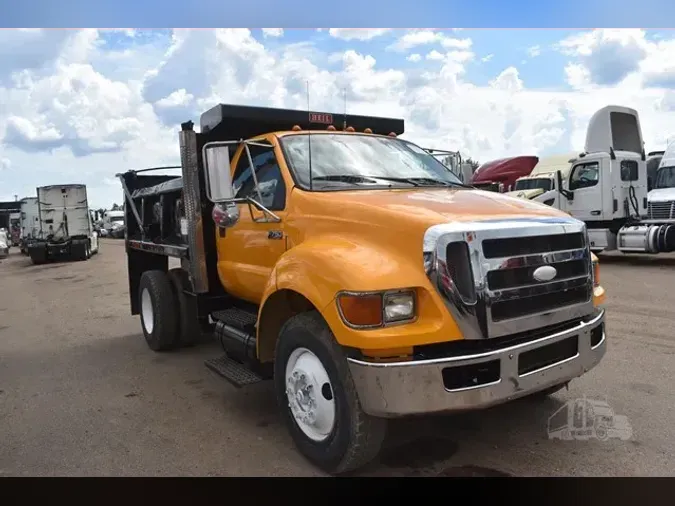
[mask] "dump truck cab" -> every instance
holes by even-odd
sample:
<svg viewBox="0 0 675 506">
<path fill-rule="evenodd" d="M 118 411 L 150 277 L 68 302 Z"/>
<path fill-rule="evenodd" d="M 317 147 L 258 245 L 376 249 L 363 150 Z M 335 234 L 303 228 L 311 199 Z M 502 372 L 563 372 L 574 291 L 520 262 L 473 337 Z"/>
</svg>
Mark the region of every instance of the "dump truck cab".
<svg viewBox="0 0 675 506">
<path fill-rule="evenodd" d="M 249 107 L 220 105 L 202 114 L 199 134 L 188 121 L 180 131 L 181 175 L 161 175 L 139 170 L 119 174 L 126 198 L 127 250 L 131 313 L 140 314 L 144 337 L 151 350 L 162 351 L 195 344 L 203 336 L 219 340 L 225 355 L 206 361 L 207 366 L 240 388 L 264 380 L 273 380 L 282 416 L 301 454 L 331 474 L 358 468 L 374 458 L 382 445 L 388 418 L 484 408 L 528 395 L 551 393 L 594 367 L 605 353 L 604 309 L 597 260 L 590 252 L 584 223 L 547 206 L 468 188 L 427 150 L 398 137 L 404 130 L 404 120 Z M 181 267 L 168 269 L 168 257 L 179 258 Z"/>
</svg>

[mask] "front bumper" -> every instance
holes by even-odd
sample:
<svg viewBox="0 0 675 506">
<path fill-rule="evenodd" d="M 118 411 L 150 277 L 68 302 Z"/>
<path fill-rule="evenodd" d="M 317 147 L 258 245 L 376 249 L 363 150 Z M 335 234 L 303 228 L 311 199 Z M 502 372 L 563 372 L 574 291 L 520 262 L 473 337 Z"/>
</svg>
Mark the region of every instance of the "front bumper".
<svg viewBox="0 0 675 506">
<path fill-rule="evenodd" d="M 480 409 L 503 403 L 566 382 L 582 375 L 599 363 L 606 351 L 605 312 L 602 308 L 590 318 L 571 328 L 527 342 L 483 353 L 426 360 L 415 360 L 391 363 L 376 363 L 347 358 L 363 411 L 373 416 L 389 417 Z M 449 377 L 460 370 L 469 372 L 481 370 L 472 378 L 476 385 L 459 387 L 449 386 Z M 537 359 L 543 365 L 537 366 Z"/>
</svg>

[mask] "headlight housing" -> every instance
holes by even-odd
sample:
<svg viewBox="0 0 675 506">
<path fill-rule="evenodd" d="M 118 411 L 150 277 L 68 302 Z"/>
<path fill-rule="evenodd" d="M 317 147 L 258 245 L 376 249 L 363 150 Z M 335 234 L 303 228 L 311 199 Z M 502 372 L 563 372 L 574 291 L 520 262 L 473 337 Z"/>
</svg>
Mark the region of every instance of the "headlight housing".
<svg viewBox="0 0 675 506">
<path fill-rule="evenodd" d="M 337 297 L 337 307 L 341 318 L 346 325 L 352 328 L 359 329 L 377 328 L 394 324 L 410 323 L 417 319 L 417 303 L 415 289 L 403 289 L 380 292 L 340 292 Z"/>
<path fill-rule="evenodd" d="M 600 284 L 600 275 L 599 262 L 598 258 L 594 255 L 592 253 L 592 266 L 593 272 L 592 270 L 593 282 L 593 287 L 598 287 Z"/>
</svg>

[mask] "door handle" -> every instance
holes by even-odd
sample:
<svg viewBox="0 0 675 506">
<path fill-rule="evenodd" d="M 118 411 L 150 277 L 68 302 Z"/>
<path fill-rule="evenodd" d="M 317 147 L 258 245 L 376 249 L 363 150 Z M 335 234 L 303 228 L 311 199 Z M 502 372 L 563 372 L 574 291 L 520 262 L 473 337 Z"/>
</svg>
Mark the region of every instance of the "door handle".
<svg viewBox="0 0 675 506">
<path fill-rule="evenodd" d="M 597 216 L 601 214 L 601 211 L 599 210 L 594 210 L 596 211 L 591 211 L 590 214 L 594 216 Z"/>
</svg>

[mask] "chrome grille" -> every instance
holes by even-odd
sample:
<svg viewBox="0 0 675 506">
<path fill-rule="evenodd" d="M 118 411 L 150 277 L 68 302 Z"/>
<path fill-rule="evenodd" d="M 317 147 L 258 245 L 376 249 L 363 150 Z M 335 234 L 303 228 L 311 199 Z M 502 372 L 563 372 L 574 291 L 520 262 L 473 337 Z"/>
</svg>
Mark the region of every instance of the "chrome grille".
<svg viewBox="0 0 675 506">
<path fill-rule="evenodd" d="M 649 219 L 675 219 L 675 201 L 668 201 L 666 202 L 648 202 L 648 215 Z"/>
<path fill-rule="evenodd" d="M 581 221 L 571 218 L 536 218 L 443 224 L 431 227 L 425 237 L 425 259 L 430 279 L 443 298 L 447 308 L 453 314 L 466 339 L 479 339 L 506 336 L 576 319 L 592 312 L 592 267 L 585 226 Z M 540 266 L 553 266 L 557 272 L 550 281 L 535 281 L 533 274 Z M 474 286 L 468 286 L 466 275 L 456 282 L 457 272 L 471 272 Z M 465 256 L 457 255 L 457 242 L 467 244 Z"/>
</svg>

